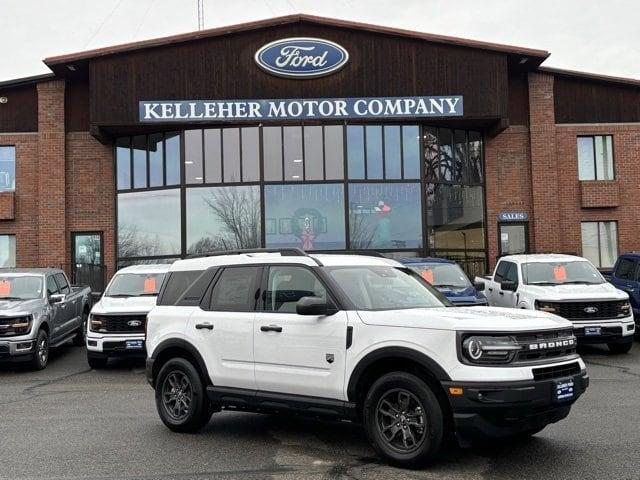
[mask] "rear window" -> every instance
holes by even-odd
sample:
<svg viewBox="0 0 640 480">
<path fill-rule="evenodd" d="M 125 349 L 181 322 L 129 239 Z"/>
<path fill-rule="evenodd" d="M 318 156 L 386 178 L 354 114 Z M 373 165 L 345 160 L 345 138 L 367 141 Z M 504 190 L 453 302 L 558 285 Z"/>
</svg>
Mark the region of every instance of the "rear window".
<svg viewBox="0 0 640 480">
<path fill-rule="evenodd" d="M 182 296 L 189 287 L 200 277 L 204 270 L 193 270 L 191 271 L 179 271 L 171 272 L 166 280 L 166 284 L 160 297 L 158 300 L 158 305 L 174 305 Z"/>
</svg>

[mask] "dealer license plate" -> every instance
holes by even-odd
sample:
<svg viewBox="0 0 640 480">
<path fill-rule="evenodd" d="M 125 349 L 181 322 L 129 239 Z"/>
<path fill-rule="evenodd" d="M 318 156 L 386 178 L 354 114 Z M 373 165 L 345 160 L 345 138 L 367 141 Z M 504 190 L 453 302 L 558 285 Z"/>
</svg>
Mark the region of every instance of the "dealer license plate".
<svg viewBox="0 0 640 480">
<path fill-rule="evenodd" d="M 574 380 L 557 380 L 555 386 L 555 395 L 556 401 L 561 402 L 572 400 L 574 397 Z"/>
<path fill-rule="evenodd" d="M 136 350 L 138 349 L 142 349 L 144 345 L 144 341 L 142 340 L 127 340 L 125 343 L 125 348 L 128 349 Z"/>
<path fill-rule="evenodd" d="M 601 327 L 585 327 L 584 333 L 585 331 L 585 336 L 597 336 L 601 335 Z"/>
</svg>

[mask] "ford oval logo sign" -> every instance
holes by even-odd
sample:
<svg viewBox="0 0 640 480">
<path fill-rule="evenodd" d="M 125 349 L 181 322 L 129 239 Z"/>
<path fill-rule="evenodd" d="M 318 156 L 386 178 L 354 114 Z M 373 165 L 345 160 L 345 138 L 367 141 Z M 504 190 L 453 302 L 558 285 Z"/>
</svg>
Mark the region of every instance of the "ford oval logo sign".
<svg viewBox="0 0 640 480">
<path fill-rule="evenodd" d="M 349 58 L 348 52 L 341 46 L 331 41 L 316 38 L 301 37 L 282 39 L 266 44 L 257 51 L 254 58 L 259 67 L 271 74 L 283 77 L 298 78 L 315 78 L 336 72 L 346 64 Z"/>
<path fill-rule="evenodd" d="M 585 313 L 589 314 L 593 314 L 598 312 L 598 308 L 594 306 L 588 306 L 583 309 Z"/>
<path fill-rule="evenodd" d="M 142 324 L 143 323 L 139 320 L 131 320 L 127 322 L 127 325 L 131 327 L 140 327 Z"/>
</svg>

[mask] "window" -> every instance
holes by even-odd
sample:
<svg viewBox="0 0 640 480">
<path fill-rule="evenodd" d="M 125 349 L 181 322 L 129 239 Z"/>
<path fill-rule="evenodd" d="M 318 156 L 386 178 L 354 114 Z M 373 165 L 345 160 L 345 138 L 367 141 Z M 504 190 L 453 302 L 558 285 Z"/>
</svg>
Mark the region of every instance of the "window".
<svg viewBox="0 0 640 480">
<path fill-rule="evenodd" d="M 180 132 L 171 132 L 166 134 L 160 133 L 117 138 L 115 143 L 116 171 L 116 185 L 118 190 L 142 189 L 167 185 L 176 185 L 180 183 Z"/>
<path fill-rule="evenodd" d="M 292 313 L 296 313 L 296 306 L 297 302 L 300 298 L 309 296 L 321 298 L 326 301 L 327 297 L 327 293 L 325 288 L 314 273 L 307 268 L 294 266 L 279 266 L 270 268 L 269 273 L 267 290 L 264 296 L 264 310 L 269 312 Z"/>
<path fill-rule="evenodd" d="M 577 144 L 579 175 L 579 180 L 611 180 L 615 179 L 614 168 L 612 139 L 612 135 L 600 135 L 598 136 L 581 136 L 577 137 Z"/>
<path fill-rule="evenodd" d="M 118 225 L 118 258 L 165 256 L 181 253 L 181 233 L 180 193 L 177 189 L 123 193 L 119 194 L 117 211 Z"/>
<path fill-rule="evenodd" d="M 259 273 L 259 268 L 255 267 L 234 267 L 230 268 L 225 268 L 212 291 L 210 306 L 211 310 L 243 312 L 253 311 L 255 307 L 257 288 Z"/>
<path fill-rule="evenodd" d="M 592 262 L 597 268 L 609 268 L 613 266 L 618 255 L 617 222 L 613 221 L 605 221 L 603 222 L 582 222 L 581 226 L 582 234 L 582 252 L 583 256 Z"/>
<path fill-rule="evenodd" d="M 494 282 L 511 281 L 517 284 L 518 280 L 517 266 L 515 263 L 506 261 L 501 261 L 498 266 L 495 273 L 494 278 Z"/>
<path fill-rule="evenodd" d="M 116 157 L 117 179 L 117 189 L 120 190 L 131 189 L 131 162 L 130 139 L 126 137 L 124 138 L 118 138 L 116 141 Z"/>
<path fill-rule="evenodd" d="M 183 271 L 171 272 L 166 279 L 166 285 L 163 290 L 162 297 L 158 299 L 158 305 L 173 305 L 193 283 L 204 272 L 201 270 L 193 270 L 191 271 Z"/>
<path fill-rule="evenodd" d="M 265 207 L 265 224 L 266 246 L 275 248 L 286 247 L 298 247 L 304 250 L 323 250 L 346 249 L 345 229 L 344 190 L 343 184 L 302 184 L 300 185 L 268 185 L 264 187 Z"/>
<path fill-rule="evenodd" d="M 65 277 L 62 273 L 59 273 L 54 275 L 57 284 L 58 284 L 60 292 L 64 294 L 66 294 L 70 293 L 70 288 L 68 283 Z"/>
<path fill-rule="evenodd" d="M 0 268 L 16 268 L 16 242 L 15 235 L 0 235 Z"/>
<path fill-rule="evenodd" d="M 185 165 L 185 182 L 189 184 L 203 183 L 203 138 L 202 130 L 186 130 L 184 133 L 184 153 L 185 157 L 184 161 Z"/>
<path fill-rule="evenodd" d="M 142 135 L 138 136 L 132 137 L 133 169 L 133 188 L 144 188 L 148 187 L 147 178 L 147 145 L 146 136 Z"/>
<path fill-rule="evenodd" d="M 349 185 L 349 228 L 351 248 L 358 250 L 371 249 L 395 249 L 418 248 L 422 247 L 422 232 L 420 187 L 419 183 L 359 183 Z"/>
<path fill-rule="evenodd" d="M 199 254 L 221 250 L 255 248 L 261 247 L 261 234 L 260 215 L 261 211 L 260 196 L 260 186 L 242 186 L 189 188 L 186 192 L 187 254 Z"/>
<path fill-rule="evenodd" d="M 59 288 L 53 276 L 48 274 L 47 279 L 47 294 L 48 296 L 56 294 L 60 293 L 59 292 Z"/>
<path fill-rule="evenodd" d="M 636 262 L 632 260 L 627 258 L 622 258 L 619 263 L 615 273 L 615 276 L 620 279 L 634 281 L 636 280 Z"/>
<path fill-rule="evenodd" d="M 152 187 L 160 186 L 164 185 L 164 166 L 163 159 L 164 153 L 163 138 L 163 134 L 154 134 L 149 136 L 149 186 Z"/>
<path fill-rule="evenodd" d="M 0 146 L 0 191 L 15 191 L 15 164 L 16 160 L 15 155 L 15 146 Z"/>
</svg>

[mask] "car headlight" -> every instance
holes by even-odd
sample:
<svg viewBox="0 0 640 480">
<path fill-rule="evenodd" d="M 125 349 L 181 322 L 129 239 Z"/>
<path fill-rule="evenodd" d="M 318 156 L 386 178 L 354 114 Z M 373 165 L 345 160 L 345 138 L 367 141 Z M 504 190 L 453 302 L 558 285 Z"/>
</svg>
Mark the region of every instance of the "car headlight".
<svg viewBox="0 0 640 480">
<path fill-rule="evenodd" d="M 550 313 L 556 313 L 557 309 L 554 303 L 537 300 L 535 302 L 535 309 L 538 310 Z"/>
<path fill-rule="evenodd" d="M 516 356 L 517 352 L 521 350 L 522 348 L 513 337 L 507 336 L 495 336 L 473 335 L 466 338 L 462 341 L 462 353 L 464 357 L 468 362 L 476 364 L 506 364 L 512 362 Z"/>
<path fill-rule="evenodd" d="M 29 333 L 31 329 L 33 322 L 32 316 L 20 316 L 22 317 L 17 317 L 2 319 L 0 322 L 0 336 L 14 336 L 25 335 Z"/>
<path fill-rule="evenodd" d="M 96 315 L 91 314 L 89 317 L 89 329 L 94 332 L 104 332 L 106 327 L 106 322 L 100 317 L 94 316 Z"/>
<path fill-rule="evenodd" d="M 622 303 L 621 302 L 620 307 L 621 315 L 624 316 L 629 316 L 631 313 L 631 306 L 629 302 L 630 301 L 626 301 Z"/>
</svg>

